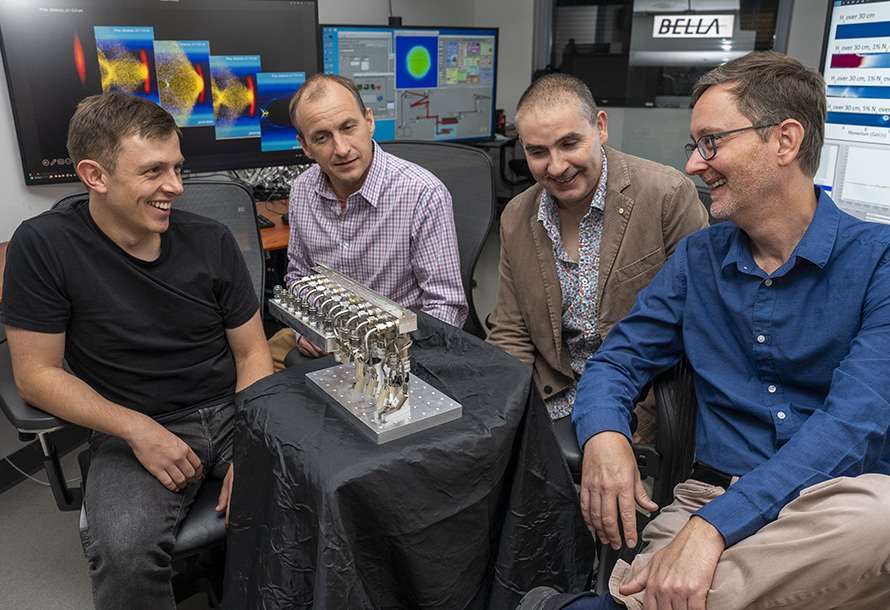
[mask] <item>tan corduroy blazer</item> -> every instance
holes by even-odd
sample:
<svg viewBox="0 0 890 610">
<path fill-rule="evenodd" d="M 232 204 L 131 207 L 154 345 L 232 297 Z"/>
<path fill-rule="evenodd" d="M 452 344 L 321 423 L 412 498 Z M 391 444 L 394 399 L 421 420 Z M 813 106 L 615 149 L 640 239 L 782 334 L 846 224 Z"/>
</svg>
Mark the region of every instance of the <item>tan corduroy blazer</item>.
<svg viewBox="0 0 890 610">
<path fill-rule="evenodd" d="M 629 312 L 639 291 L 646 286 L 661 268 L 680 240 L 688 234 L 708 225 L 708 215 L 691 180 L 675 169 L 605 147 L 608 169 L 598 283 L 598 323 L 601 336 L 605 337 L 615 323 Z M 567 351 L 562 341 L 562 297 L 550 238 L 537 218 L 542 187 L 535 185 L 513 199 L 504 210 L 500 223 L 501 245 L 497 301 L 490 318 L 492 329 L 488 340 L 532 367 L 536 383 L 545 399 L 571 385 L 573 375 Z"/>
</svg>

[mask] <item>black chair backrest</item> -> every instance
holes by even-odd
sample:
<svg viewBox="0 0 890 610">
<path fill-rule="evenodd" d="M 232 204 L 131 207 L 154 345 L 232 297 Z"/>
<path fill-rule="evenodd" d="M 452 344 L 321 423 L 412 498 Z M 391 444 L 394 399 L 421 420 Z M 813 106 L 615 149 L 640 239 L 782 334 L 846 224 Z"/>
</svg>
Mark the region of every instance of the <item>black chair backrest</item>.
<svg viewBox="0 0 890 610">
<path fill-rule="evenodd" d="M 265 260 L 252 192 L 241 183 L 226 181 L 190 181 L 184 181 L 184 192 L 174 201 L 174 207 L 217 220 L 228 227 L 234 236 L 244 256 L 258 299 L 262 311 L 264 300 Z M 51 207 L 54 209 L 66 207 L 88 199 L 88 193 L 78 193 L 61 198 Z"/>
<path fill-rule="evenodd" d="M 472 293 L 472 283 L 475 267 L 495 216 L 496 205 L 494 168 L 490 156 L 483 150 L 462 144 L 416 141 L 390 141 L 378 143 L 383 150 L 425 168 L 441 180 L 452 196 L 454 217 L 461 265 L 461 276 L 469 307 L 469 313 L 464 330 L 484 339 L 486 334 L 475 308 Z"/>
</svg>

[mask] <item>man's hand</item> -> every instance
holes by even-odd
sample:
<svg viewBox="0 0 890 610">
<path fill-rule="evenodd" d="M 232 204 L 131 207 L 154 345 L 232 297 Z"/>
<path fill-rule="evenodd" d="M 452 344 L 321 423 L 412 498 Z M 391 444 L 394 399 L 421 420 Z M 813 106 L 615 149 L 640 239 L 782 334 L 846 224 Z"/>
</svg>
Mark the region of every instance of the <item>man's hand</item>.
<svg viewBox="0 0 890 610">
<path fill-rule="evenodd" d="M 328 355 L 328 352 L 326 352 L 301 335 L 298 342 L 297 346 L 301 354 L 307 357 L 314 358 L 319 358 Z"/>
<path fill-rule="evenodd" d="M 233 464 L 231 464 L 224 478 L 222 488 L 219 496 L 218 503 L 215 509 L 218 512 L 225 510 L 225 523 L 228 527 L 229 519 L 229 509 L 231 498 L 231 494 L 233 479 Z"/>
<path fill-rule="evenodd" d="M 634 579 L 619 589 L 622 595 L 632 595 L 645 589 L 643 610 L 667 609 L 672 610 L 705 610 L 707 597 L 718 561 L 725 547 L 725 542 L 720 532 L 704 519 L 694 515 L 670 544 L 653 555 L 652 559 Z"/>
<path fill-rule="evenodd" d="M 202 466 L 199 458 L 184 441 L 150 418 L 142 417 L 136 429 L 125 437 L 141 464 L 167 489 L 174 492 L 182 491 L 188 484 L 202 476 Z"/>
<path fill-rule="evenodd" d="M 643 487 L 630 443 L 624 434 L 608 431 L 594 435 L 585 443 L 582 470 L 581 508 L 584 519 L 589 529 L 595 531 L 602 544 L 610 544 L 616 551 L 621 545 L 620 523 L 623 528 L 628 547 L 636 547 L 636 503 L 645 510 L 654 511 L 659 507 L 649 498 Z"/>
</svg>

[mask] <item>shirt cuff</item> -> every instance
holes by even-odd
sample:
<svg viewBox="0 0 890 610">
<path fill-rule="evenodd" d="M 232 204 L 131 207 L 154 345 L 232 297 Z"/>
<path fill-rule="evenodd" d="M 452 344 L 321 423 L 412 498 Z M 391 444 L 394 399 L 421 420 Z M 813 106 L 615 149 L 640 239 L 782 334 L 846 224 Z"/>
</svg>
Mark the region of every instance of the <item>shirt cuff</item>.
<svg viewBox="0 0 890 610">
<path fill-rule="evenodd" d="M 628 413 L 625 409 L 615 408 L 579 408 L 577 400 L 573 408 L 572 418 L 579 444 L 583 450 L 584 445 L 593 435 L 606 431 L 615 431 L 625 435 L 628 439 L 632 440 Z"/>
<path fill-rule="evenodd" d="M 726 493 L 714 499 L 697 511 L 694 514 L 708 521 L 723 535 L 727 548 L 752 535 L 765 525 L 764 521 L 758 509 L 739 492 L 730 488 Z"/>
</svg>

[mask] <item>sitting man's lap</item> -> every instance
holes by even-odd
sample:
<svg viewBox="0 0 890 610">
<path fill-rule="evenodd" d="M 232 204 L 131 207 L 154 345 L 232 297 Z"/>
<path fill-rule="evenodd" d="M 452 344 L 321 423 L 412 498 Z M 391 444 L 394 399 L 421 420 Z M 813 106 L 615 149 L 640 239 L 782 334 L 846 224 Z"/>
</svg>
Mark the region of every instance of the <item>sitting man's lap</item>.
<svg viewBox="0 0 890 610">
<path fill-rule="evenodd" d="M 175 542 L 175 534 L 206 477 L 223 479 L 231 463 L 234 403 L 228 402 L 199 410 L 165 425 L 194 450 L 204 466 L 204 476 L 180 492 L 171 492 L 140 464 L 129 445 L 120 438 L 95 432 L 91 435 L 89 472 L 84 500 L 87 516 L 85 552 L 89 560 L 95 598 L 101 607 L 157 609 L 158 599 L 172 599 L 170 579 L 172 572 L 170 558 Z"/>
<path fill-rule="evenodd" d="M 807 488 L 781 511 L 777 519 L 762 528 L 756 533 L 725 550 L 717 566 L 707 600 L 708 610 L 735 610 L 741 608 L 811 608 L 816 598 L 820 606 L 867 610 L 890 607 L 890 593 L 886 584 L 890 574 L 890 550 L 886 543 L 886 517 L 890 510 L 890 475 L 865 474 L 854 478 L 836 478 Z M 696 510 L 723 493 L 723 488 L 692 480 L 677 485 L 674 502 L 663 510 L 643 531 L 643 540 L 648 544 L 630 565 L 619 561 L 608 584 L 612 595 L 629 608 L 642 609 L 643 593 L 630 596 L 619 595 L 618 588 L 632 580 L 658 550 L 670 543 Z"/>
</svg>

